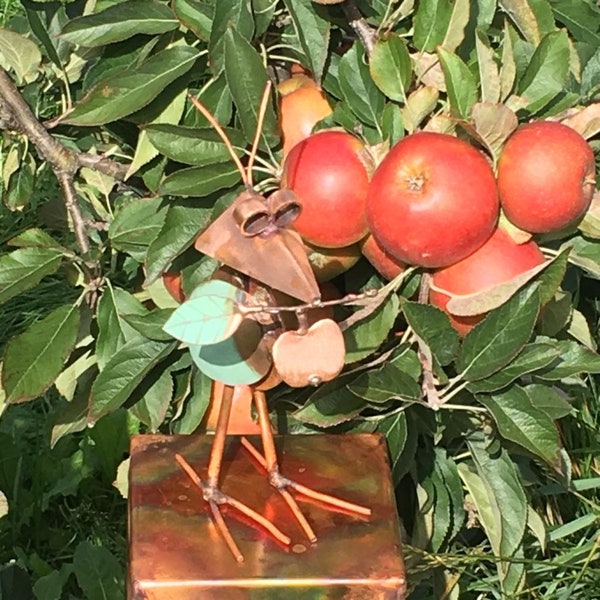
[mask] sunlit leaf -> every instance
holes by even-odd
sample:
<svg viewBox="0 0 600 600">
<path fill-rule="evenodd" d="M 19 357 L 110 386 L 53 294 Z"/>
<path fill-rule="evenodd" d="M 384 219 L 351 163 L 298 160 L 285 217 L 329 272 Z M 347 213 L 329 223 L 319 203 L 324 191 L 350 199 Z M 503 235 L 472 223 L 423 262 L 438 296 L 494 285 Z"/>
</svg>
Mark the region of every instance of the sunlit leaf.
<svg viewBox="0 0 600 600">
<path fill-rule="evenodd" d="M 61 37 L 71 43 L 86 46 L 99 46 L 123 40 L 138 34 L 160 34 L 177 28 L 179 24 L 172 11 L 162 2 L 155 0 L 126 0 L 97 13 L 75 18 L 69 21 L 62 30 Z"/>
<path fill-rule="evenodd" d="M 531 336 L 539 311 L 539 296 L 536 285 L 525 288 L 516 294 L 505 304 L 490 313 L 467 334 L 460 349 L 456 364 L 459 370 L 467 380 L 474 381 L 488 377 L 506 365 L 520 352 Z"/>
<path fill-rule="evenodd" d="M 34 399 L 39 396 L 50 387 L 58 376 L 74 347 L 79 326 L 80 316 L 79 305 L 66 305 L 56 309 L 43 319 L 34 323 L 20 335 L 10 340 L 6 347 L 2 372 L 2 386 L 5 390 L 7 403 L 23 402 Z"/>
<path fill-rule="evenodd" d="M 402 38 L 396 34 L 391 33 L 377 40 L 369 59 L 369 70 L 374 82 L 384 94 L 393 100 L 404 102 L 412 79 L 412 65 L 409 53 Z"/>
<path fill-rule="evenodd" d="M 199 56 L 199 51 L 193 47 L 179 45 L 160 51 L 144 62 L 131 68 L 125 72 L 112 75 L 96 84 L 75 106 L 72 111 L 61 122 L 84 126 L 99 125 L 114 121 L 135 112 L 151 102 L 172 82 L 189 71 Z"/>
<path fill-rule="evenodd" d="M 61 249 L 53 247 L 46 248 L 38 247 L 30 247 L 16 250 L 10 253 L 0 256 L 0 304 L 28 289 L 33 287 L 44 277 L 57 271 L 62 261 L 63 253 Z"/>
<path fill-rule="evenodd" d="M 531 398 L 523 388 L 513 385 L 506 390 L 496 394 L 478 396 L 478 400 L 489 409 L 495 421 L 502 436 L 523 447 L 538 456 L 555 469 L 560 470 L 561 463 L 559 452 L 561 447 L 558 430 L 553 421 L 546 412 L 542 411 L 533 403 Z"/>
<path fill-rule="evenodd" d="M 172 314 L 164 326 L 164 330 L 175 338 L 187 344 L 199 346 L 219 343 L 233 335 L 244 319 L 240 306 L 245 300 L 244 292 L 234 286 L 223 281 L 215 280 L 198 286 L 190 299 L 182 303 Z"/>
</svg>

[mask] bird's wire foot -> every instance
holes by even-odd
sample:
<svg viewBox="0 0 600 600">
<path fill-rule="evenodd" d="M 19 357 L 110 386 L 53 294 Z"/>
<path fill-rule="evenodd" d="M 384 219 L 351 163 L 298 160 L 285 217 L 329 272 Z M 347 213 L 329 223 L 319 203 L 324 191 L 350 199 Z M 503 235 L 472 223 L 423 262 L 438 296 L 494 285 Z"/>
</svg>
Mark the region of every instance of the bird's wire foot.
<svg viewBox="0 0 600 600">
<path fill-rule="evenodd" d="M 276 488 L 288 505 L 310 542 L 315 542 L 317 538 L 312 528 L 288 488 L 293 490 L 301 495 L 332 507 L 364 516 L 371 516 L 371 509 L 312 489 L 287 478 L 282 475 L 277 467 L 269 471 L 267 460 L 250 442 L 247 438 L 242 437 L 241 442 L 244 447 L 265 470 L 269 476 L 269 483 Z"/>
<path fill-rule="evenodd" d="M 266 530 L 277 540 L 288 547 L 292 540 L 267 519 L 243 503 L 220 491 L 216 485 L 208 483 L 204 483 L 192 467 L 180 454 L 176 454 L 175 459 L 194 484 L 201 490 L 203 497 L 209 505 L 216 526 L 238 563 L 244 562 L 244 558 L 227 525 L 220 509 L 220 505 L 229 505 Z"/>
</svg>

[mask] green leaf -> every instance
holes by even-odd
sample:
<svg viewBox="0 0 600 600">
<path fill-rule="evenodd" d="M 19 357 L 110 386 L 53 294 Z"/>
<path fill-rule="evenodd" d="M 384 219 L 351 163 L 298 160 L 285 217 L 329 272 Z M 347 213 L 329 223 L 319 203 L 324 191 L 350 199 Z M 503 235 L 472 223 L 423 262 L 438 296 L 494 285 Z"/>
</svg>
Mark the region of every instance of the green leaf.
<svg viewBox="0 0 600 600">
<path fill-rule="evenodd" d="M 224 281 L 214 280 L 197 287 L 190 299 L 182 303 L 172 314 L 164 326 L 164 330 L 175 338 L 187 344 L 194 345 L 206 345 L 219 343 L 233 335 L 240 325 L 244 317 L 240 309 L 240 304 L 244 304 L 245 294 L 242 290 Z"/>
<path fill-rule="evenodd" d="M 597 48 L 600 46 L 600 10 L 593 3 L 580 0 L 551 0 L 551 6 L 557 20 L 565 25 L 576 41 L 587 43 Z"/>
<path fill-rule="evenodd" d="M 80 319 L 79 307 L 75 305 L 66 305 L 56 309 L 42 320 L 34 323 L 23 333 L 9 341 L 6 347 L 2 372 L 2 387 L 6 390 L 6 403 L 16 403 L 35 399 L 46 391 L 58 376 L 75 345 Z"/>
<path fill-rule="evenodd" d="M 198 369 L 193 369 L 193 375 L 191 383 L 191 392 L 185 401 L 182 414 L 172 423 L 172 429 L 175 434 L 190 434 L 195 432 L 201 424 L 204 417 L 210 405 L 213 380 Z"/>
<path fill-rule="evenodd" d="M 198 167 L 192 167 L 181 169 L 165 178 L 159 189 L 159 195 L 186 196 L 204 197 L 216 191 L 233 186 L 240 181 L 240 174 L 236 167 L 230 163 L 218 163 L 213 165 Z"/>
<path fill-rule="evenodd" d="M 551 343 L 539 342 L 534 342 L 524 346 L 523 350 L 518 354 L 516 358 L 501 370 L 486 378 L 472 383 L 468 386 L 469 391 L 474 393 L 495 391 L 504 387 L 521 377 L 547 367 L 551 363 L 560 355 L 560 349 Z"/>
<path fill-rule="evenodd" d="M 409 133 L 413 133 L 421 124 L 424 119 L 434 111 L 437 105 L 439 97 L 439 91 L 435 87 L 429 86 L 420 86 L 408 96 L 406 103 L 402 108 L 402 117 L 405 128 Z"/>
<path fill-rule="evenodd" d="M 135 337 L 124 345 L 119 350 L 106 365 L 95 381 L 92 388 L 88 420 L 88 424 L 93 424 L 103 416 L 112 412 L 121 407 L 154 366 L 171 353 L 176 346 L 175 342 L 165 342 Z"/>
<path fill-rule="evenodd" d="M 129 167 L 126 175 L 126 179 L 157 156 L 159 152 L 148 138 L 148 130 L 143 128 L 138 137 L 133 159 Z M 152 120 L 152 124 L 177 124 L 181 118 L 184 111 L 187 94 L 186 90 L 182 89 L 156 117 Z"/>
<path fill-rule="evenodd" d="M 421 396 L 421 386 L 408 374 L 403 372 L 392 362 L 385 362 L 382 366 L 362 373 L 351 383 L 347 387 L 354 394 L 372 403 L 378 404 L 387 402 L 394 399 L 401 399 L 418 400 Z"/>
<path fill-rule="evenodd" d="M 99 369 L 102 370 L 118 350 L 130 340 L 139 336 L 138 332 L 123 319 L 123 314 L 132 314 L 142 315 L 148 311 L 134 296 L 122 289 L 115 288 L 109 283 L 105 288 L 98 303 L 97 312 L 98 336 L 96 342 L 96 352 Z"/>
<path fill-rule="evenodd" d="M 489 43 L 488 39 L 482 32 L 477 31 L 475 40 L 476 44 L 477 60 L 481 90 L 481 101 L 485 103 L 498 103 L 501 99 L 501 80 L 495 54 Z"/>
<path fill-rule="evenodd" d="M 102 46 L 123 40 L 138 34 L 154 35 L 164 33 L 175 29 L 180 25 L 173 13 L 164 3 L 157 0 L 126 0 L 97 13 L 75 18 L 67 23 L 60 34 L 63 39 L 71 43 L 88 47 Z"/>
<path fill-rule="evenodd" d="M 535 14 L 528 0 L 499 0 L 499 4 L 510 17 L 524 37 L 532 44 L 537 45 L 541 38 L 540 30 L 536 18 Z"/>
<path fill-rule="evenodd" d="M 169 205 L 163 226 L 148 248 L 146 256 L 146 278 L 144 283 L 145 287 L 154 282 L 170 266 L 171 262 L 191 245 L 201 230 L 208 226 L 211 218 L 212 202 L 208 200 L 195 199 L 183 200 Z"/>
<path fill-rule="evenodd" d="M 139 262 L 144 262 L 147 250 L 152 241 L 156 238 L 162 227 L 167 213 L 167 206 L 163 203 L 161 198 L 141 198 L 129 200 L 120 205 L 109 228 L 109 237 L 114 248 L 128 253 Z"/>
<path fill-rule="evenodd" d="M 229 27 L 225 33 L 225 44 L 224 48 L 225 56 L 225 74 L 234 103 L 238 111 L 238 116 L 246 139 L 249 143 L 253 141 L 257 127 L 259 106 L 268 80 L 268 75 L 262 60 L 257 52 L 234 27 Z M 279 139 L 279 130 L 273 106 L 269 102 L 265 116 L 262 135 L 269 145 L 274 145 Z"/>
<path fill-rule="evenodd" d="M 103 546 L 96 546 L 87 541 L 82 541 L 76 546 L 73 558 L 73 568 L 77 581 L 87 600 L 108 600 L 124 596 L 125 590 L 124 580 L 125 576 L 124 570 L 116 556 Z"/>
<path fill-rule="evenodd" d="M 446 314 L 435 306 L 414 302 L 404 302 L 402 308 L 407 321 L 418 337 L 422 339 L 442 366 L 448 364 L 455 358 L 459 345 L 459 337 Z"/>
<path fill-rule="evenodd" d="M 301 422 L 319 427 L 332 427 L 348 421 L 357 415 L 365 408 L 366 404 L 364 400 L 352 394 L 347 387 L 356 376 L 354 373 L 340 376 L 333 380 L 322 385 L 314 392 L 310 396 L 304 406 L 294 412 L 293 416 Z"/>
<path fill-rule="evenodd" d="M 536 49 L 518 85 L 519 94 L 528 100 L 527 108 L 530 113 L 536 113 L 543 108 L 564 89 L 568 78 L 570 59 L 569 40 L 566 31 L 557 31 L 546 35 Z"/>
<path fill-rule="evenodd" d="M 43 248 L 34 247 L 19 249 L 0 257 L 0 304 L 17 295 L 37 285 L 42 278 L 57 271 L 63 258 L 63 252 L 55 248 Z"/>
<path fill-rule="evenodd" d="M 553 342 L 560 351 L 559 357 L 545 369 L 535 375 L 539 378 L 550 381 L 559 381 L 572 376 L 587 373 L 600 373 L 600 355 L 574 341 L 568 340 L 555 340 Z"/>
<path fill-rule="evenodd" d="M 524 389 L 516 385 L 514 385 L 502 392 L 488 396 L 482 395 L 476 398 L 490 411 L 498 427 L 500 434 L 505 438 L 525 448 L 533 454 L 538 456 L 556 470 L 560 470 L 561 463 L 560 452 L 561 448 L 558 431 L 554 422 L 546 413 L 538 408 Z"/>
<path fill-rule="evenodd" d="M 449 52 L 455 52 L 465 38 L 465 29 L 468 25 L 470 14 L 471 4 L 471 0 L 455 0 L 450 19 L 444 39 L 441 46 Z"/>
<path fill-rule="evenodd" d="M 151 432 L 156 432 L 165 419 L 171 400 L 173 393 L 173 380 L 168 370 L 162 372 L 158 379 L 151 385 L 142 398 L 131 407 L 130 412 L 138 419 L 149 428 Z"/>
<path fill-rule="evenodd" d="M 160 153 L 172 160 L 185 164 L 203 166 L 211 165 L 215 163 L 231 162 L 232 158 L 221 138 L 213 128 L 196 128 L 165 124 L 147 125 L 144 130 L 147 134 L 150 142 Z M 242 156 L 245 143 L 242 133 L 236 129 L 224 127 L 224 130 L 232 144 L 238 147 L 236 152 L 237 156 Z"/>
<path fill-rule="evenodd" d="M 289 12 L 301 46 L 306 58 L 306 65 L 310 70 L 315 80 L 320 83 L 328 56 L 328 50 L 331 24 L 317 13 L 315 4 L 310 0 L 284 0 L 285 5 Z"/>
<path fill-rule="evenodd" d="M 254 22 L 252 11 L 251 0 L 229 0 L 226 2 L 215 2 L 214 12 L 209 43 L 209 52 L 211 69 L 215 75 L 219 74 L 225 66 L 225 50 L 227 31 L 231 28 L 235 28 L 241 40 L 251 40 L 254 32 Z"/>
<path fill-rule="evenodd" d="M 414 429 L 412 429 L 404 411 L 389 415 L 378 423 L 377 430 L 385 435 L 390 456 L 393 481 L 396 487 L 411 467 L 414 461 L 414 456 L 416 448 L 417 435 Z"/>
<path fill-rule="evenodd" d="M 37 77 L 37 71 L 42 60 L 42 55 L 37 45 L 32 41 L 26 37 L 8 29 L 0 28 L 0 62 L 7 69 L 13 69 L 17 78 L 17 85 L 21 86 L 33 80 Z"/>
<path fill-rule="evenodd" d="M 465 521 L 464 495 L 458 470 L 455 460 L 447 456 L 447 451 L 437 446 L 435 449 L 435 467 L 439 474 L 443 483 L 443 487 L 448 493 L 451 509 L 450 511 L 451 523 L 445 539 L 447 543 L 451 542 L 461 530 Z"/>
<path fill-rule="evenodd" d="M 122 315 L 122 319 L 130 326 L 143 336 L 149 339 L 161 341 L 165 341 L 170 340 L 172 336 L 166 333 L 163 328 L 168 319 L 174 311 L 171 309 L 155 309 L 151 311 L 143 313 L 128 313 Z"/>
<path fill-rule="evenodd" d="M 73 110 L 60 122 L 85 126 L 100 125 L 115 121 L 144 107 L 157 97 L 169 84 L 189 71 L 199 56 L 199 51 L 193 47 L 179 45 L 160 51 L 141 64 L 135 66 L 126 71 L 112 75 L 96 84 L 75 106 Z"/>
<path fill-rule="evenodd" d="M 590 240 L 580 236 L 569 239 L 565 244 L 565 248 L 572 248 L 569 257 L 569 262 L 585 270 L 587 274 L 597 279 L 600 279 L 600 240 Z"/>
<path fill-rule="evenodd" d="M 385 104 L 385 98 L 374 82 L 364 58 L 364 52 L 360 43 L 354 43 L 351 49 L 344 54 L 340 61 L 338 69 L 340 88 L 346 101 L 356 117 L 366 124 L 378 127 Z"/>
<path fill-rule="evenodd" d="M 506 452 L 502 450 L 492 458 L 488 453 L 481 441 L 469 440 L 469 447 L 474 460 L 475 466 L 465 463 L 458 464 L 459 474 L 476 506 L 480 522 L 490 542 L 495 555 L 499 578 L 503 588 L 511 583 L 511 562 L 507 559 L 518 554 L 521 548 L 528 515 L 528 505 L 516 467 Z M 523 582 L 519 579 L 517 587 Z M 512 589 L 511 593 L 518 590 Z"/>
<path fill-rule="evenodd" d="M 478 99 L 477 83 L 473 74 L 468 67 L 459 56 L 450 53 L 440 46 L 437 51 L 440 62 L 444 75 L 448 97 L 452 111 L 455 115 L 464 119 L 468 119 L 472 107 Z"/>
<path fill-rule="evenodd" d="M 262 342 L 262 331 L 260 326 L 256 321 L 249 319 L 243 319 L 236 332 L 225 340 L 218 343 L 203 346 L 191 345 L 189 350 L 193 360 L 200 370 L 213 379 L 229 385 L 250 385 L 262 379 L 267 373 L 271 366 L 271 359 L 269 351 Z"/>
<path fill-rule="evenodd" d="M 25 248 L 50 248 L 61 252 L 66 256 L 71 256 L 72 252 L 63 246 L 44 230 L 35 227 L 25 230 L 14 237 L 8 240 L 7 245 Z"/>
<path fill-rule="evenodd" d="M 535 408 L 544 412 L 553 420 L 557 420 L 575 412 L 575 409 L 566 398 L 566 394 L 557 388 L 544 384 L 530 384 L 524 388 L 532 403 Z"/>
<path fill-rule="evenodd" d="M 467 381 L 474 381 L 488 377 L 505 366 L 518 354 L 529 339 L 533 331 L 540 308 L 537 286 L 533 285 L 525 288 L 517 293 L 505 304 L 490 313 L 465 336 L 456 363 L 457 368 Z"/>
<path fill-rule="evenodd" d="M 417 49 L 423 52 L 434 52 L 439 45 L 442 44 L 447 33 L 449 24 L 452 14 L 452 6 L 448 0 L 423 0 L 418 3 L 418 8 L 414 16 L 413 24 L 414 28 L 413 42 Z"/>
<path fill-rule="evenodd" d="M 344 331 L 344 337 L 346 348 L 346 362 L 351 363 L 361 360 L 376 351 L 387 337 L 395 322 L 399 308 L 399 300 L 397 295 L 392 293 L 387 298 L 381 306 L 367 317 Z"/>
<path fill-rule="evenodd" d="M 210 39 L 214 8 L 200 0 L 173 0 L 172 4 L 172 8 L 177 18 L 180 22 L 197 36 L 200 40 L 207 41 Z"/>
<path fill-rule="evenodd" d="M 396 103 L 387 103 L 382 114 L 381 121 L 381 126 L 383 138 L 386 141 L 392 146 L 404 137 L 405 133 L 402 110 Z"/>
<path fill-rule="evenodd" d="M 370 56 L 369 63 L 370 74 L 374 82 L 385 95 L 391 99 L 401 102 L 406 102 L 407 91 L 410 86 L 412 77 L 412 62 L 406 44 L 400 36 L 394 33 L 389 33 L 378 40 L 375 45 Z"/>
<path fill-rule="evenodd" d="M 33 193 L 36 167 L 35 161 L 30 154 L 26 154 L 20 162 L 18 170 L 9 180 L 6 187 L 4 201 L 7 207 L 12 211 L 21 210 L 25 208 L 29 203 Z"/>
</svg>

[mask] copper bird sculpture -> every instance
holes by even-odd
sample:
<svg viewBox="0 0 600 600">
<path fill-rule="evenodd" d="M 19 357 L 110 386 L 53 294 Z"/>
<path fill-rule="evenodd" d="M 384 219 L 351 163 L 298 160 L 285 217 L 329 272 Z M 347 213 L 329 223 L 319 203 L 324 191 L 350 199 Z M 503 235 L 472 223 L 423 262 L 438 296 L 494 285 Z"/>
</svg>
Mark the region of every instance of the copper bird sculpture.
<svg viewBox="0 0 600 600">
<path fill-rule="evenodd" d="M 299 325 L 293 336 L 303 336 L 308 330 L 306 314 L 312 308 L 322 307 L 319 288 L 311 267 L 301 238 L 293 228 L 293 222 L 302 209 L 300 202 L 291 190 L 278 189 L 266 197 L 256 192 L 252 180 L 252 170 L 260 136 L 261 125 L 268 105 L 270 89 L 269 83 L 263 95 L 258 116 L 258 126 L 247 166 L 244 168 L 224 132 L 209 112 L 196 98 L 190 97 L 194 105 L 209 121 L 222 138 L 239 170 L 245 189 L 236 199 L 195 241 L 196 249 L 218 261 L 265 290 L 277 290 L 303 303 L 296 311 Z M 282 544 L 289 545 L 292 540 L 273 523 L 242 502 L 222 492 L 220 488 L 221 467 L 232 407 L 242 398 L 251 399 L 255 406 L 262 447 L 262 454 L 244 437 L 241 443 L 266 471 L 269 483 L 281 494 L 310 542 L 316 541 L 316 534 L 299 507 L 293 492 L 332 508 L 366 516 L 370 516 L 370 509 L 314 490 L 286 477 L 280 472 L 272 427 L 269 418 L 263 374 L 267 370 L 264 365 L 257 371 L 259 380 L 251 383 L 233 380 L 213 382 L 213 399 L 219 407 L 206 480 L 202 480 L 185 458 L 178 454 L 175 459 L 201 491 L 217 527 L 237 561 L 242 562 L 243 556 L 226 523 L 221 510 L 224 505 L 230 506 L 267 531 Z M 238 307 L 242 314 L 236 325 L 243 317 L 256 318 L 262 316 L 264 322 L 271 325 L 256 347 L 246 353 L 251 364 L 253 355 L 267 356 L 270 364 L 278 313 L 277 307 L 245 306 L 243 299 Z M 343 337 L 340 357 L 329 358 L 326 341 L 325 351 L 318 360 L 325 362 L 333 360 L 336 364 L 326 366 L 323 373 L 305 373 L 300 379 L 303 385 L 316 384 L 339 373 L 343 365 Z M 333 328 L 337 344 L 339 327 L 333 321 L 321 329 Z M 238 333 L 236 352 L 244 343 L 241 327 Z M 295 369 L 293 357 L 286 361 Z M 240 298 L 249 299 L 243 293 Z"/>
</svg>

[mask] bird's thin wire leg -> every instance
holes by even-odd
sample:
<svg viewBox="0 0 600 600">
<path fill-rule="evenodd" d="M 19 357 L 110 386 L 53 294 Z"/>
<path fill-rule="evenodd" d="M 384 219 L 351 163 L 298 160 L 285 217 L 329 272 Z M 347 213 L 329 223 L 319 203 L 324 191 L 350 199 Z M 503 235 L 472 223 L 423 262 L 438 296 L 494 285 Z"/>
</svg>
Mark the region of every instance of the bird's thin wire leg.
<svg viewBox="0 0 600 600">
<path fill-rule="evenodd" d="M 270 482 L 280 493 L 292 511 L 310 541 L 316 541 L 316 535 L 304 516 L 295 499 L 286 488 L 290 488 L 305 496 L 341 509 L 367 516 L 371 515 L 371 509 L 324 493 L 318 492 L 282 476 L 279 471 L 273 435 L 270 425 L 266 397 L 264 393 L 255 389 L 253 395 L 261 429 L 261 439 L 263 446 L 264 456 L 243 436 L 241 440 L 242 445 L 246 448 L 268 473 Z"/>
<path fill-rule="evenodd" d="M 179 454 L 175 455 L 176 461 L 192 481 L 202 492 L 204 498 L 208 503 L 216 526 L 235 558 L 237 562 L 243 562 L 244 558 L 230 531 L 220 510 L 220 505 L 226 504 L 231 506 L 268 531 L 275 539 L 288 546 L 292 540 L 267 519 L 243 503 L 220 491 L 218 486 L 228 424 L 231 411 L 234 392 L 234 388 L 230 386 L 224 386 L 220 409 L 212 447 L 209 459 L 207 482 L 205 484 L 188 462 Z"/>
</svg>

